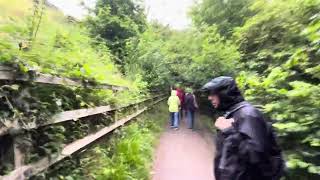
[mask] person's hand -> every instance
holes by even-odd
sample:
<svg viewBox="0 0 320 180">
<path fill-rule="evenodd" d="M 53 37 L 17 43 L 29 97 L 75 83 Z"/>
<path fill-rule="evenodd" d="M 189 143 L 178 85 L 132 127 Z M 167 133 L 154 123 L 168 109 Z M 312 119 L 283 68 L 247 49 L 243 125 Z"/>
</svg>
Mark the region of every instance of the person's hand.
<svg viewBox="0 0 320 180">
<path fill-rule="evenodd" d="M 232 126 L 232 124 L 234 121 L 234 119 L 233 118 L 229 119 L 227 119 L 224 117 L 220 117 L 216 120 L 215 125 L 218 129 L 223 130 L 228 128 Z"/>
</svg>

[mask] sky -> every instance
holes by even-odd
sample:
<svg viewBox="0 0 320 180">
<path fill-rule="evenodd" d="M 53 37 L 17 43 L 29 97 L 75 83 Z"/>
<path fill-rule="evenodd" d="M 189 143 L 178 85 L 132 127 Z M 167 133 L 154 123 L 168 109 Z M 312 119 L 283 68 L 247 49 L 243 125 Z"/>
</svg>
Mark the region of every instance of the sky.
<svg viewBox="0 0 320 180">
<path fill-rule="evenodd" d="M 164 25 L 168 25 L 173 28 L 179 30 L 187 28 L 191 24 L 191 20 L 187 16 L 189 8 L 193 5 L 195 0 L 144 0 L 145 2 L 146 12 L 148 16 L 148 20 L 156 20 Z M 65 14 L 73 16 L 79 19 L 83 18 L 88 12 L 83 7 L 79 5 L 80 0 L 47 0 L 62 10 Z M 85 5 L 93 8 L 96 0 L 84 0 Z"/>
<path fill-rule="evenodd" d="M 183 29 L 187 27 L 191 24 L 191 20 L 188 18 L 187 14 L 189 9 L 194 2 L 194 0 L 145 0 L 145 5 L 149 21 L 151 19 L 155 19 L 165 25 L 169 24 L 172 28 L 177 29 Z"/>
</svg>

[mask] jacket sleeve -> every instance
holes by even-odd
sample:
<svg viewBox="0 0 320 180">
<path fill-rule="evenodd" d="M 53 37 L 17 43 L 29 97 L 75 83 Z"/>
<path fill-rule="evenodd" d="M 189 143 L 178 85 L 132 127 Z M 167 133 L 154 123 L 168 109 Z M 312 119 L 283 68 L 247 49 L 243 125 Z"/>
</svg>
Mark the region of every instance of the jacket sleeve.
<svg viewBox="0 0 320 180">
<path fill-rule="evenodd" d="M 197 104 L 197 100 L 195 96 L 196 95 L 193 95 L 193 99 L 194 101 L 193 102 L 196 109 L 200 108 L 199 107 L 198 102 Z"/>
<path fill-rule="evenodd" d="M 257 117 L 250 115 L 239 116 L 239 118 L 231 128 L 222 131 L 222 133 L 225 138 L 222 149 L 221 161 L 218 167 L 221 173 L 223 179 L 227 180 L 234 179 L 241 172 L 244 167 L 242 163 L 255 165 L 261 161 L 260 157 L 264 149 L 264 145 L 263 144 L 265 140 L 262 136 L 267 133 L 264 133 L 264 124 Z"/>
</svg>

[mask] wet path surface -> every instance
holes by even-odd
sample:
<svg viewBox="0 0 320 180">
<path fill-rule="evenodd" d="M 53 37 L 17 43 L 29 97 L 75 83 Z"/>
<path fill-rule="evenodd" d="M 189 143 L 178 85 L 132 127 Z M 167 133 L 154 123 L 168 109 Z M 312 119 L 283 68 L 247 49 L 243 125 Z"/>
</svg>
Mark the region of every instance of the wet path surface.
<svg viewBox="0 0 320 180">
<path fill-rule="evenodd" d="M 158 146 L 156 150 L 155 159 L 153 166 L 153 175 L 152 179 L 155 180 L 213 180 L 213 146 L 210 141 L 210 137 L 204 135 L 201 130 L 193 131 L 189 129 L 187 129 L 183 122 L 179 130 L 176 131 L 168 128 L 161 136 Z"/>
</svg>

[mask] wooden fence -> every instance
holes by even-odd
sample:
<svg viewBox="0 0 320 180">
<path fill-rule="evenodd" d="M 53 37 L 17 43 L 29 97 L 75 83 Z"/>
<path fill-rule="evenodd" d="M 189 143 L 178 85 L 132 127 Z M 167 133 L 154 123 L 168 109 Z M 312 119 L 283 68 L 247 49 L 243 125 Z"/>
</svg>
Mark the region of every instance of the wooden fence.
<svg viewBox="0 0 320 180">
<path fill-rule="evenodd" d="M 80 151 L 84 149 L 104 136 L 128 122 L 147 110 L 154 105 L 166 99 L 166 97 L 161 97 L 157 100 L 148 107 L 145 107 L 130 115 L 117 121 L 111 125 L 103 128 L 102 129 L 83 138 L 75 141 L 65 146 L 60 153 L 54 155 L 49 157 L 45 157 L 42 159 L 34 163 L 26 165 L 21 164 L 20 160 L 15 159 L 15 165 L 16 169 L 9 174 L 0 178 L 4 180 L 14 180 L 27 179 L 36 174 L 41 172 L 45 170 L 51 166 Z M 22 153 L 19 149 L 15 148 L 15 156 L 23 157 Z"/>
<path fill-rule="evenodd" d="M 104 136 L 125 124 L 147 110 L 154 105 L 166 99 L 166 94 L 162 94 L 134 103 L 117 107 L 105 106 L 67 111 L 56 114 L 51 117 L 48 117 L 48 121 L 42 124 L 38 124 L 28 125 L 27 127 L 19 125 L 18 123 L 13 123 L 12 127 L 0 127 L 0 138 L 3 136 L 9 136 L 13 139 L 11 148 L 13 152 L 13 158 L 14 170 L 8 174 L 0 177 L 1 180 L 16 180 L 27 179 L 39 173 L 44 171 L 51 166 L 67 158 L 80 151 L 84 150 L 89 146 Z M 15 131 L 22 131 L 22 135 L 25 133 L 29 133 L 30 130 L 36 130 L 41 127 L 58 125 L 72 121 L 76 121 L 81 120 L 86 121 L 91 119 L 87 117 L 118 111 L 122 109 L 126 109 L 132 106 L 137 106 L 150 101 L 151 103 L 140 108 L 135 109 L 135 112 L 119 120 L 115 119 L 115 122 L 99 129 L 95 132 L 89 134 L 64 146 L 59 153 L 48 155 L 37 161 L 30 164 L 25 164 L 24 159 L 25 153 L 21 147 L 20 148 L 17 142 L 21 136 L 8 133 L 10 132 Z M 29 78 L 31 77 L 17 75 L 11 67 L 0 66 L 0 80 L 21 81 L 30 81 L 38 83 L 73 86 L 85 86 L 83 87 L 110 89 L 118 91 L 127 89 L 123 87 L 104 84 L 96 86 L 89 85 L 82 82 L 66 78 L 57 77 L 43 74 L 38 74 L 37 77 Z"/>
<path fill-rule="evenodd" d="M 11 127 L 4 127 L 0 128 L 0 136 L 6 135 L 7 134 L 12 130 L 17 130 L 15 131 L 24 130 L 29 130 L 38 128 L 44 126 L 52 125 L 68 121 L 76 121 L 80 119 L 81 118 L 91 116 L 108 112 L 118 110 L 134 105 L 139 104 L 146 101 L 163 96 L 165 94 L 162 94 L 157 96 L 143 100 L 139 102 L 133 103 L 126 105 L 112 108 L 111 106 L 103 106 L 91 108 L 74 110 L 66 111 L 59 113 L 48 118 L 48 121 L 42 124 L 32 124 L 25 127 L 15 123 L 13 123 Z"/>
</svg>

